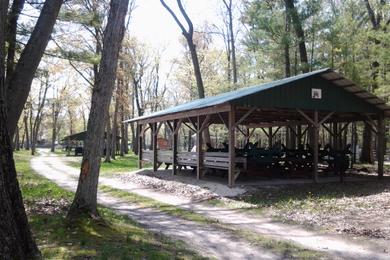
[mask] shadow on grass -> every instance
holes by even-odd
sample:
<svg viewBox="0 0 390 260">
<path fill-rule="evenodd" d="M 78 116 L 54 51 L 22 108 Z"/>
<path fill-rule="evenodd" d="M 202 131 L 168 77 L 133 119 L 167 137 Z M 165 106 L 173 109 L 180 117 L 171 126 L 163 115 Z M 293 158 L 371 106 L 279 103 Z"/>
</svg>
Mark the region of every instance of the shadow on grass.
<svg viewBox="0 0 390 260">
<path fill-rule="evenodd" d="M 29 161 L 32 157 L 25 152 L 17 152 L 15 156 L 16 166 L 20 185 L 28 213 L 30 226 L 44 259 L 143 259 L 196 259 L 200 258 L 197 254 L 187 249 L 183 242 L 171 240 L 161 235 L 147 231 L 126 216 L 118 214 L 112 210 L 102 207 L 98 209 L 106 223 L 104 225 L 86 218 L 81 218 L 71 228 L 65 219 L 66 212 L 74 194 L 63 189 L 54 183 L 34 173 L 30 167 Z"/>
<path fill-rule="evenodd" d="M 295 201 L 320 201 L 318 202 L 341 198 L 348 198 L 361 197 L 378 194 L 386 191 L 390 191 L 390 179 L 386 179 L 382 181 L 366 181 L 337 183 L 330 183 L 316 184 L 312 183 L 306 184 L 299 184 L 278 186 L 262 187 L 257 190 L 239 197 L 236 200 L 254 204 L 258 207 L 282 206 Z"/>
<path fill-rule="evenodd" d="M 110 210 L 104 208 L 100 208 L 100 213 L 107 223 L 96 222 L 86 218 L 80 218 L 70 226 L 65 219 L 65 214 L 43 215 L 34 215 L 30 216 L 30 224 L 42 252 L 44 258 L 67 259 L 71 258 L 74 259 L 96 258 L 101 259 L 149 259 L 200 258 L 191 251 L 185 249 L 183 244 L 177 241 L 173 242 L 164 237 L 146 231 L 131 220 L 125 216 L 119 215 L 114 213 Z"/>
</svg>

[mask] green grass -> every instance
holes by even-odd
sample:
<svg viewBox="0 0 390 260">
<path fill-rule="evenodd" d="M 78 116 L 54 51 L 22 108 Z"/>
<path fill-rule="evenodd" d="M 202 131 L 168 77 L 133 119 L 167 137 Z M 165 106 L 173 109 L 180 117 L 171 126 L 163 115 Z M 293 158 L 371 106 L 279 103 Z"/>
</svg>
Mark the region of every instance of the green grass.
<svg viewBox="0 0 390 260">
<path fill-rule="evenodd" d="M 102 161 L 100 171 L 103 174 L 112 174 L 128 172 L 138 170 L 138 159 L 137 155 L 131 153 L 124 156 L 116 156 L 116 159 L 111 159 L 111 162 L 104 162 L 104 158 L 102 158 Z M 76 168 L 80 168 L 81 161 L 82 157 L 77 157 L 81 159 L 78 161 L 67 161 L 66 163 L 70 166 Z M 150 167 L 150 166 L 151 165 L 147 164 L 143 167 L 145 168 Z M 63 156 L 65 156 L 64 153 Z"/>
<path fill-rule="evenodd" d="M 133 171 L 138 169 L 138 159 L 137 155 L 131 153 L 122 157 L 117 155 L 115 160 L 112 159 L 111 162 L 104 162 L 104 159 L 102 159 L 101 168 L 101 172 L 106 173 L 119 173 Z"/>
<path fill-rule="evenodd" d="M 326 259 L 325 255 L 321 252 L 307 249 L 293 243 L 286 241 L 280 241 L 256 234 L 252 232 L 240 230 L 234 227 L 221 223 L 218 220 L 206 217 L 198 213 L 171 205 L 159 202 L 152 199 L 129 192 L 124 191 L 104 185 L 99 187 L 99 190 L 117 198 L 134 203 L 134 202 L 143 206 L 157 209 L 170 215 L 206 225 L 210 225 L 225 231 L 229 232 L 250 242 L 250 243 L 268 250 L 276 254 L 281 255 L 285 258 L 292 259 Z"/>
<path fill-rule="evenodd" d="M 29 214 L 30 224 L 44 258 L 53 259 L 85 258 L 114 259 L 128 258 L 135 259 L 195 259 L 200 257 L 194 253 L 185 249 L 185 245 L 179 241 L 172 241 L 165 237 L 150 233 L 143 229 L 126 216 L 120 215 L 107 208 L 99 207 L 99 211 L 103 218 L 107 221 L 108 225 L 103 225 L 82 217 L 74 226 L 70 227 L 65 220 L 65 212 L 50 214 Z M 173 216 L 182 218 L 202 224 L 213 226 L 247 240 L 254 245 L 262 247 L 285 258 L 314 259 L 324 258 L 323 253 L 305 249 L 291 242 L 279 241 L 250 232 L 239 230 L 194 212 L 156 201 L 152 199 L 102 185 L 99 190 L 113 196 L 146 207 L 154 208 Z M 28 206 L 32 208 L 42 199 L 65 200 L 70 202 L 74 194 L 66 191 L 49 181 L 33 173 L 29 166 L 29 159 L 32 157 L 22 152 L 15 154 L 23 195 Z"/>
<path fill-rule="evenodd" d="M 56 154 L 62 156 L 66 156 L 68 154 L 67 151 L 66 151 L 62 149 L 56 148 L 54 152 Z"/>
<path fill-rule="evenodd" d="M 144 207 L 148 207 L 153 208 L 168 214 L 172 216 L 183 218 L 190 221 L 193 221 L 204 224 L 218 223 L 218 221 L 213 219 L 208 218 L 200 214 L 198 214 L 190 210 L 183 209 L 169 204 L 164 203 L 142 196 L 132 193 L 104 185 L 99 186 L 99 191 L 106 193 L 114 197 L 119 198 L 132 203 L 136 203 Z"/>
<path fill-rule="evenodd" d="M 286 215 L 290 212 L 304 211 L 313 213 L 332 212 L 335 214 L 343 212 L 346 206 L 343 199 L 349 199 L 360 198 L 381 193 L 390 189 L 390 182 L 387 180 L 381 182 L 373 181 L 348 182 L 344 183 L 304 184 L 299 184 L 269 187 L 264 187 L 248 194 L 239 197 L 229 202 L 223 201 L 216 199 L 209 201 L 210 204 L 225 207 L 239 209 L 252 212 L 259 214 L 263 214 L 269 210 L 276 212 L 280 215 Z M 369 207 L 371 202 L 363 203 L 359 207 Z"/>
<path fill-rule="evenodd" d="M 29 165 L 30 156 L 25 151 L 15 153 L 15 158 L 19 181 L 29 215 L 30 225 L 44 259 L 62 259 L 85 258 L 110 259 L 195 259 L 200 258 L 197 254 L 185 248 L 184 242 L 173 241 L 163 236 L 149 232 L 138 225 L 128 217 L 120 215 L 109 209 L 99 206 L 99 212 L 107 223 L 103 224 L 86 218 L 81 218 L 70 227 L 65 219 L 66 210 L 55 204 L 61 202 L 68 206 L 73 196 L 73 192 L 68 192 L 46 179 L 41 177 L 33 172 Z M 49 213 L 50 208 L 57 209 Z"/>
</svg>

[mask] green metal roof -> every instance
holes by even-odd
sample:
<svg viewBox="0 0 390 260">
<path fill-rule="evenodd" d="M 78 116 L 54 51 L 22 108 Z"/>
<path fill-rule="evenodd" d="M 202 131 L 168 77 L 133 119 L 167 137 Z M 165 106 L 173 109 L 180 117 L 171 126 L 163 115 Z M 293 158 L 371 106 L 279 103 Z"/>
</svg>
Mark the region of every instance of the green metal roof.
<svg viewBox="0 0 390 260">
<path fill-rule="evenodd" d="M 299 75 L 241 89 L 212 96 L 182 104 L 147 115 L 131 119 L 125 120 L 124 123 L 133 122 L 145 119 L 158 117 L 167 115 L 210 107 L 226 103 L 230 103 L 245 106 L 273 107 L 286 108 L 315 109 L 321 110 L 349 112 L 359 112 L 376 113 L 382 111 L 386 114 L 390 109 L 383 101 L 358 86 L 338 73 L 328 68 L 323 69 Z M 327 98 L 320 101 L 316 100 L 312 100 L 308 94 L 309 88 L 327 88 Z M 369 95 L 370 102 L 366 102 L 366 95 Z"/>
</svg>

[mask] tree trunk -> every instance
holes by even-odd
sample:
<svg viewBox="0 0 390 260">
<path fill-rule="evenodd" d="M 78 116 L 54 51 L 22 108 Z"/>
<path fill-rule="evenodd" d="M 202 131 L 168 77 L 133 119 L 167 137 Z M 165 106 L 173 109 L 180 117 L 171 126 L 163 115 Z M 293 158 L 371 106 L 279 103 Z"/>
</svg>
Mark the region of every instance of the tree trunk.
<svg viewBox="0 0 390 260">
<path fill-rule="evenodd" d="M 26 112 L 23 119 L 24 123 L 25 133 L 25 148 L 26 150 L 30 150 L 30 139 L 28 123 L 28 116 Z"/>
<path fill-rule="evenodd" d="M 372 131 L 369 124 L 365 123 L 363 133 L 363 142 L 361 158 L 361 162 L 366 163 L 374 163 L 372 141 Z M 375 13 L 370 4 L 368 0 L 364 0 L 368 15 L 371 22 L 373 31 L 377 31 L 380 27 L 380 21 L 382 17 L 379 11 L 376 16 Z M 378 77 L 380 64 L 377 60 L 373 60 L 371 64 L 371 70 L 372 70 L 371 74 L 372 80 L 371 91 L 375 91 L 378 87 Z M 381 41 L 375 38 L 373 40 L 375 44 L 379 49 Z M 385 4 L 385 1 L 380 1 L 381 7 Z"/>
<path fill-rule="evenodd" d="M 111 162 L 111 149 L 112 145 L 111 140 L 112 135 L 111 128 L 111 124 L 110 120 L 109 113 L 107 115 L 107 121 L 105 137 L 105 162 Z"/>
<path fill-rule="evenodd" d="M 8 127 L 10 136 L 13 137 L 16 126 L 28 97 L 34 76 L 48 42 L 61 6 L 64 0 L 52 0 L 45 2 L 35 27 L 24 49 L 21 54 L 18 62 L 8 82 L 7 90 L 8 110 Z"/>
<path fill-rule="evenodd" d="M 40 253 L 32 237 L 29 226 L 18 182 L 13 155 L 10 135 L 8 127 L 7 104 L 5 80 L 5 68 L 4 64 L 5 56 L 5 40 L 6 13 L 8 9 L 8 1 L 1 1 L 0 4 L 0 259 L 31 259 L 40 257 Z"/>
<path fill-rule="evenodd" d="M 72 135 L 73 135 L 73 115 L 70 109 L 71 108 L 68 108 L 69 124 L 69 134 Z"/>
<path fill-rule="evenodd" d="M 124 109 L 123 99 L 122 101 L 121 101 L 120 110 L 121 121 L 120 128 L 121 136 L 120 155 L 123 156 L 128 152 L 127 149 L 128 143 L 127 132 L 127 128 L 128 124 L 121 123 L 125 120 Z"/>
<path fill-rule="evenodd" d="M 16 175 L 16 171 L 12 152 L 12 148 L 7 127 L 6 110 L 5 105 L 1 105 L 0 110 L 0 195 L 0 259 L 25 259 L 38 258 L 40 254 L 38 249 L 32 237 L 24 207 L 22 197 Z M 4 97 L 0 97 L 0 101 L 4 101 Z"/>
<path fill-rule="evenodd" d="M 98 77 L 93 90 L 90 114 L 88 121 L 87 131 L 87 135 L 84 147 L 84 151 L 79 180 L 77 190 L 72 204 L 68 214 L 69 218 L 76 217 L 84 212 L 93 217 L 98 217 L 97 204 L 97 191 L 101 157 L 102 142 L 104 135 L 104 127 L 108 119 L 107 116 L 115 82 L 119 52 L 123 38 L 125 27 L 125 21 L 129 0 L 111 0 L 109 15 L 106 28 L 104 33 L 103 48 Z"/>
<path fill-rule="evenodd" d="M 9 81 L 14 70 L 14 67 L 16 48 L 17 23 L 19 16 L 24 6 L 25 0 L 14 0 L 12 4 L 11 11 L 8 17 L 7 44 L 8 42 L 7 55 L 7 62 L 6 81 Z M 6 87 L 8 84 L 8 82 L 6 82 Z"/>
<path fill-rule="evenodd" d="M 230 47 L 231 61 L 233 77 L 233 83 L 236 84 L 238 80 L 237 71 L 236 53 L 235 40 L 233 24 L 233 11 L 232 0 L 229 0 L 228 4 L 225 0 L 223 1 L 227 9 L 229 22 L 228 23 L 229 33 Z"/>
<path fill-rule="evenodd" d="M 46 97 L 49 86 L 48 80 L 49 80 L 47 75 L 46 80 L 46 82 L 42 84 L 39 93 L 38 105 L 37 112 L 31 131 L 32 136 L 31 141 L 31 155 L 35 155 L 37 141 L 43 114 L 43 109 L 46 101 Z M 43 93 L 42 92 L 42 88 L 44 88 Z M 31 107 L 31 114 L 32 112 L 32 105 Z"/>
<path fill-rule="evenodd" d="M 115 99 L 115 103 L 114 114 L 112 132 L 112 144 L 111 155 L 113 159 L 115 159 L 117 148 L 117 142 L 118 124 L 117 120 L 119 107 L 120 97 L 119 99 L 120 94 L 120 90 L 121 86 L 118 85 L 117 88 L 117 95 Z"/>
<path fill-rule="evenodd" d="M 360 160 L 363 163 L 370 163 L 370 164 L 374 162 L 373 156 L 372 141 L 372 131 L 370 126 L 366 123 L 364 124 L 363 137 L 363 142 L 361 155 Z"/>
<path fill-rule="evenodd" d="M 20 148 L 23 149 L 24 148 L 25 140 L 25 134 L 23 133 L 21 142 L 20 143 Z"/>
<path fill-rule="evenodd" d="M 192 38 L 190 39 L 187 38 L 186 37 L 189 48 L 192 60 L 194 71 L 195 76 L 197 85 L 198 93 L 199 98 L 203 98 L 205 97 L 205 93 L 204 88 L 200 67 L 195 45 L 193 42 Z"/>
<path fill-rule="evenodd" d="M 308 60 L 306 48 L 305 43 L 305 36 L 300 18 L 297 10 L 294 5 L 294 0 L 285 0 L 286 9 L 288 10 L 288 14 L 289 14 L 292 20 L 295 31 L 295 33 L 299 42 L 298 43 L 299 50 L 301 63 L 301 69 L 303 73 L 305 73 L 309 71 Z"/>
<path fill-rule="evenodd" d="M 20 134 L 19 136 L 20 131 L 19 127 L 17 124 L 15 136 L 13 144 L 13 149 L 17 151 L 21 150 L 20 149 Z"/>
<path fill-rule="evenodd" d="M 56 108 L 56 104 L 54 103 L 52 104 L 53 112 L 52 110 L 53 116 L 52 133 L 51 148 L 51 152 L 55 152 L 55 144 L 57 136 L 57 129 L 58 113 Z"/>
<path fill-rule="evenodd" d="M 357 129 L 356 122 L 353 122 L 352 125 L 351 143 L 352 145 L 352 163 L 355 164 L 356 162 L 356 155 L 357 151 L 358 139 Z"/>
</svg>

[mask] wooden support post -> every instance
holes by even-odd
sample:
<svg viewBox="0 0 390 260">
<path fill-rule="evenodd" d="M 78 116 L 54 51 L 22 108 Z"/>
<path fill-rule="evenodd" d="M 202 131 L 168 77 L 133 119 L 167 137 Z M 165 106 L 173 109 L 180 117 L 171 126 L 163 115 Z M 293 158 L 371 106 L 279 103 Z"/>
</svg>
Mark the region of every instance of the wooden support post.
<svg viewBox="0 0 390 260">
<path fill-rule="evenodd" d="M 339 149 L 339 145 L 338 145 L 339 143 L 338 138 L 339 140 L 338 124 L 337 122 L 333 122 L 332 126 L 333 128 L 333 148 L 334 150 L 338 150 Z"/>
<path fill-rule="evenodd" d="M 297 140 L 296 142 L 298 147 L 300 147 L 302 144 L 302 127 L 301 125 L 297 125 L 297 133 L 296 137 L 297 135 Z"/>
<path fill-rule="evenodd" d="M 385 128 L 384 119 L 382 115 L 378 118 L 377 129 L 377 151 L 378 173 L 378 177 L 379 179 L 383 179 L 384 169 L 384 157 L 386 144 L 385 143 Z"/>
<path fill-rule="evenodd" d="M 177 153 L 178 135 L 178 130 L 177 128 L 181 126 L 178 124 L 178 120 L 174 120 L 173 123 L 173 135 L 172 150 L 173 154 L 172 155 L 172 174 L 175 175 L 176 175 L 177 171 Z"/>
<path fill-rule="evenodd" d="M 233 187 L 234 186 L 235 178 L 235 106 L 231 104 L 231 108 L 229 112 L 229 121 L 228 123 L 229 127 L 228 131 L 229 131 L 228 137 L 229 135 L 229 160 L 228 179 L 228 183 L 229 187 Z"/>
<path fill-rule="evenodd" d="M 246 132 L 245 137 L 245 145 L 249 143 L 250 135 L 250 131 L 249 127 L 246 127 L 246 129 L 245 134 Z"/>
<path fill-rule="evenodd" d="M 268 130 L 268 147 L 270 148 L 272 147 L 273 139 L 272 127 L 269 127 Z"/>
<path fill-rule="evenodd" d="M 197 138 L 196 143 L 197 161 L 197 179 L 199 180 L 202 176 L 203 164 L 202 147 L 203 141 L 201 129 L 201 121 L 200 116 L 197 116 L 197 125 L 196 123 L 197 130 L 196 134 Z"/>
<path fill-rule="evenodd" d="M 318 115 L 318 111 L 316 110 L 314 111 L 313 130 L 313 181 L 316 183 L 318 183 L 318 161 L 319 149 L 318 145 L 319 141 L 319 130 Z"/>
<path fill-rule="evenodd" d="M 153 171 L 156 172 L 158 168 L 157 148 L 157 140 L 158 132 L 157 123 L 152 123 L 152 140 L 153 158 Z"/>
<path fill-rule="evenodd" d="M 141 169 L 142 169 L 142 142 L 143 136 L 142 125 L 138 123 L 137 122 L 137 126 L 138 144 L 138 168 Z"/>
</svg>

